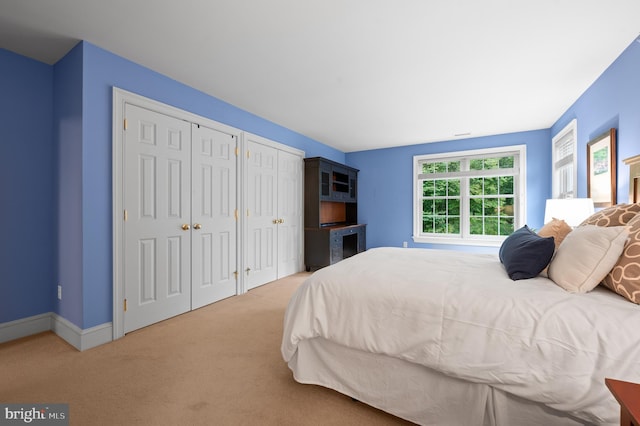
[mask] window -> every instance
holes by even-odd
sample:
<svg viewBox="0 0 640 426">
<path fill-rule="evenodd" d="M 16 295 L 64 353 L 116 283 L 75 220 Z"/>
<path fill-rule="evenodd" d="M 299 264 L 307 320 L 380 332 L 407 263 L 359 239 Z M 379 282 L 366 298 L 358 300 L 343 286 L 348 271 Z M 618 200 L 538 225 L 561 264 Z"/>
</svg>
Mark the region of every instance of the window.
<svg viewBox="0 0 640 426">
<path fill-rule="evenodd" d="M 414 234 L 413 238 L 415 242 L 485 245 L 499 245 L 505 237 L 524 224 L 524 190 L 526 155 L 526 146 L 520 145 L 497 148 L 440 154 L 414 156 Z"/>
<path fill-rule="evenodd" d="M 577 197 L 577 190 L 576 186 L 577 180 L 577 168 L 576 164 L 577 156 L 577 120 L 574 119 L 552 139 L 552 198 L 573 198 Z"/>
</svg>

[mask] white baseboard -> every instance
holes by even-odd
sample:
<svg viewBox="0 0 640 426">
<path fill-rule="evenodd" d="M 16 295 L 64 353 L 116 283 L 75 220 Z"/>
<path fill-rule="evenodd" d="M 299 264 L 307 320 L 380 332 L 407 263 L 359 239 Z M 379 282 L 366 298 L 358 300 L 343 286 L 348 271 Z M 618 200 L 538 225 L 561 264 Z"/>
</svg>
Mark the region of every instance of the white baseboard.
<svg viewBox="0 0 640 426">
<path fill-rule="evenodd" d="M 51 330 L 51 313 L 47 313 L 0 324 L 0 343 L 2 343 L 20 338 L 39 333 Z"/>
<path fill-rule="evenodd" d="M 112 323 L 107 323 L 87 329 L 81 329 L 71 322 L 56 314 L 52 314 L 52 325 L 51 329 L 59 336 L 76 348 L 81 351 L 112 341 Z"/>
<path fill-rule="evenodd" d="M 0 324 L 0 343 L 9 341 L 46 331 L 52 331 L 80 351 L 85 350 L 113 341 L 112 323 L 107 323 L 87 329 L 81 329 L 77 326 L 64 318 L 54 313 L 49 313 L 43 314 L 6 323 Z"/>
</svg>

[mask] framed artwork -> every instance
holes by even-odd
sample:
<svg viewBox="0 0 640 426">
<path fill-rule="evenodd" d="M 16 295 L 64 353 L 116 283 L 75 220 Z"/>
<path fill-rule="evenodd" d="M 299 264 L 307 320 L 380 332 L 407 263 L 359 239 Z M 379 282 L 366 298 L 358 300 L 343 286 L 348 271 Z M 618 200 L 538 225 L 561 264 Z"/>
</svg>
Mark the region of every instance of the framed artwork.
<svg viewBox="0 0 640 426">
<path fill-rule="evenodd" d="M 592 198 L 595 207 L 607 207 L 616 204 L 617 197 L 616 192 L 616 128 L 611 128 L 610 130 L 587 143 L 587 197 Z"/>
</svg>

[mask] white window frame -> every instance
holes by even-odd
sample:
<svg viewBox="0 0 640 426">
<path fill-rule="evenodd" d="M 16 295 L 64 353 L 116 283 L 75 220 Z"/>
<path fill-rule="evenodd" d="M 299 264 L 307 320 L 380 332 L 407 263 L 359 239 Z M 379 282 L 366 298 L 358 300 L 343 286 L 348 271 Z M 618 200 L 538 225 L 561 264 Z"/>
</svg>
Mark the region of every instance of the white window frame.
<svg viewBox="0 0 640 426">
<path fill-rule="evenodd" d="M 552 138 L 552 198 L 577 198 L 577 182 L 578 184 L 577 173 L 577 119 L 573 119 L 560 131 Z M 573 168 L 572 178 L 573 182 L 573 187 L 570 192 L 566 186 L 566 181 L 560 177 L 559 170 L 568 164 L 572 164 Z M 560 159 L 557 158 L 558 146 L 564 144 L 572 143 L 571 152 L 571 154 Z"/>
<path fill-rule="evenodd" d="M 514 230 L 522 227 L 526 222 L 526 145 L 514 145 L 509 146 L 463 151 L 421 155 L 414 155 L 413 160 L 413 183 L 414 187 L 413 194 L 413 241 L 417 243 L 449 244 L 499 247 L 507 236 L 488 236 L 470 235 L 468 228 L 469 214 L 469 196 L 466 192 L 461 194 L 460 212 L 461 216 L 461 235 L 444 234 L 440 235 L 426 234 L 422 232 L 422 188 L 420 176 L 422 173 L 421 164 L 426 161 L 455 161 L 465 157 L 476 157 L 480 156 L 493 157 L 512 154 L 518 154 L 518 173 L 514 188 Z"/>
</svg>

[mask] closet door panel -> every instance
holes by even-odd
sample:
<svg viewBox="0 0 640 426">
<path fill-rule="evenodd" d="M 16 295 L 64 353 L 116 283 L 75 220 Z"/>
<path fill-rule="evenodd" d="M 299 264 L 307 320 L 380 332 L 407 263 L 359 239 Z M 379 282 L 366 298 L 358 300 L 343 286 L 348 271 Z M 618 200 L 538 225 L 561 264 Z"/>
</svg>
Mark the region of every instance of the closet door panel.
<svg viewBox="0 0 640 426">
<path fill-rule="evenodd" d="M 277 186 L 278 150 L 256 142 L 249 139 L 247 148 L 249 153 L 247 165 L 248 171 L 247 194 L 247 236 L 245 279 L 247 290 L 277 279 L 277 234 L 278 230 L 277 201 Z"/>
<path fill-rule="evenodd" d="M 277 252 L 278 266 L 278 278 L 284 277 L 300 271 L 303 263 L 302 258 L 303 254 L 302 239 L 303 209 L 302 191 L 303 175 L 303 163 L 300 157 L 284 151 L 278 151 L 278 215 L 279 220 L 278 229 L 278 248 Z"/>
<path fill-rule="evenodd" d="M 193 151 L 192 172 L 193 178 L 192 193 L 193 201 L 192 220 L 193 224 L 192 233 L 193 242 L 192 251 L 192 309 L 197 308 L 236 294 L 236 260 L 237 222 L 236 217 L 237 177 L 236 137 L 224 132 L 193 124 Z"/>
<path fill-rule="evenodd" d="M 190 170 L 191 154 L 191 126 L 184 121 L 139 107 L 127 104 L 125 110 L 129 125 L 124 134 L 124 206 L 127 218 L 124 224 L 124 270 L 126 309 L 124 313 L 124 331 L 128 332 L 188 311 L 191 304 L 191 293 L 190 232 L 182 227 L 190 224 L 191 184 Z"/>
</svg>

